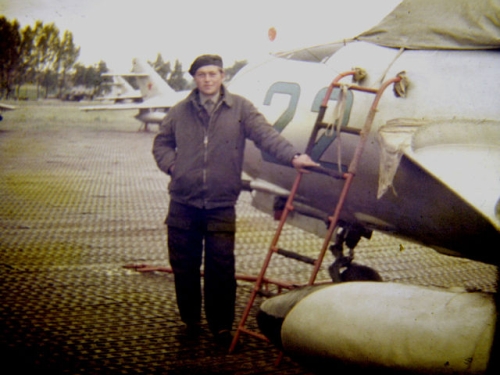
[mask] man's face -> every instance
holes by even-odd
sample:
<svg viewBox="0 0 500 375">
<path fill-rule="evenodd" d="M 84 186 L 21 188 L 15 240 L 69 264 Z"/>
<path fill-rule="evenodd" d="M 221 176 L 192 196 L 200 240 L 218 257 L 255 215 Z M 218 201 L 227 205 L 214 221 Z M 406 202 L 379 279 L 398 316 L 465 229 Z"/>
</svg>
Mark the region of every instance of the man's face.
<svg viewBox="0 0 500 375">
<path fill-rule="evenodd" d="M 194 75 L 194 79 L 198 89 L 202 94 L 210 96 L 216 94 L 219 90 L 222 84 L 224 78 L 224 74 L 218 66 L 214 65 L 207 65 L 199 68 Z"/>
</svg>

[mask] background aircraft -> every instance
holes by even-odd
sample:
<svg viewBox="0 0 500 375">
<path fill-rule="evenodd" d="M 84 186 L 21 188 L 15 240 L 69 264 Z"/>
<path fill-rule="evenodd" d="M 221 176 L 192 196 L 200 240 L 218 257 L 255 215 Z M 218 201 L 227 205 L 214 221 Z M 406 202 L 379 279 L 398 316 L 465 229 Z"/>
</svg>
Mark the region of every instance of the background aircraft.
<svg viewBox="0 0 500 375">
<path fill-rule="evenodd" d="M 16 109 L 16 107 L 14 106 L 2 103 L 0 103 L 0 122 L 3 118 L 3 116 L 1 114 L 2 112 Z"/>
<path fill-rule="evenodd" d="M 143 101 L 142 94 L 140 90 L 135 90 L 126 80 L 122 75 L 116 75 L 111 73 L 107 73 L 102 76 L 107 76 L 112 78 L 113 82 L 109 84 L 111 88 L 110 92 L 103 96 L 95 98 L 98 100 L 107 100 L 112 101 L 115 103 L 125 103 L 134 102 L 139 103 Z"/>
<path fill-rule="evenodd" d="M 134 77 L 137 81 L 143 99 L 142 103 L 117 104 L 81 107 L 81 110 L 85 111 L 108 110 L 125 110 L 136 109 L 140 112 L 134 117 L 144 124 L 144 128 L 147 132 L 149 124 L 160 124 L 170 107 L 186 96 L 186 92 L 177 92 L 172 89 L 150 65 L 137 58 L 133 59 L 132 72 L 118 75 L 125 76 Z"/>
<path fill-rule="evenodd" d="M 349 42 L 334 43 L 286 53 L 279 58 L 245 67 L 230 83 L 230 90 L 250 98 L 282 134 L 303 151 L 307 151 L 331 175 L 315 172 L 303 175 L 295 200 L 290 222 L 323 236 L 345 182 L 330 176 L 336 173 L 355 172 L 339 218 L 348 247 L 353 249 L 361 237 L 370 237 L 371 231 L 378 230 L 426 245 L 440 252 L 498 265 L 500 244 L 500 109 L 498 105 L 500 72 L 500 1 L 405 0 L 377 26 Z M 349 287 L 334 285 L 313 293 L 289 295 L 293 303 L 281 296 L 269 299 L 260 311 L 281 321 L 277 329 L 285 352 L 294 356 L 306 356 L 314 361 L 345 360 L 367 365 L 432 373 L 455 372 L 484 372 L 490 358 L 497 312 L 493 297 L 482 293 L 460 293 L 382 283 L 352 283 Z M 294 169 L 279 165 L 249 142 L 247 146 L 244 170 L 249 177 L 255 206 L 271 214 L 282 210 L 296 176 Z M 399 83 L 388 86 L 374 110 L 374 96 L 367 91 L 376 90 L 393 77 L 398 77 Z M 323 103 L 329 104 L 319 132 L 309 140 Z M 353 172 L 351 162 L 360 139 L 365 141 L 360 160 Z M 338 87 L 330 84 L 339 74 L 351 71 L 355 73 L 340 78 Z"/>
</svg>

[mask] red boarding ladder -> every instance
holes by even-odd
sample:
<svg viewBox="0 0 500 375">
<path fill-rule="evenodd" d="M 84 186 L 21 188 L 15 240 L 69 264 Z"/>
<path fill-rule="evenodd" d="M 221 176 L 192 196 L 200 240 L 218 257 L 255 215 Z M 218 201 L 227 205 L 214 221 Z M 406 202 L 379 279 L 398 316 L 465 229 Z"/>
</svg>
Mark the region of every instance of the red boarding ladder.
<svg viewBox="0 0 500 375">
<path fill-rule="evenodd" d="M 245 328 L 246 321 L 257 296 L 263 284 L 267 284 L 269 280 L 264 277 L 274 253 L 315 265 L 307 285 L 313 285 L 338 222 L 340 214 L 357 169 L 362 154 L 376 113 L 378 104 L 385 89 L 392 84 L 401 84 L 403 80 L 403 72 L 395 77 L 384 82 L 379 89 L 375 89 L 353 85 L 348 85 L 346 89 L 375 94 L 375 96 L 362 129 L 343 127 L 338 130 L 355 134 L 359 134 L 360 138 L 347 172 L 343 173 L 321 167 L 317 167 L 298 171 L 289 196 L 286 203 L 274 236 L 260 272 L 257 278 L 249 300 L 243 314 L 229 350 L 230 354 L 235 348 L 242 332 L 266 341 L 270 341 L 263 335 Z M 328 218 L 330 224 L 317 260 L 278 247 L 279 238 L 288 216 L 294 209 L 293 202 L 303 175 L 309 171 L 325 174 L 337 179 L 344 179 L 344 184 L 332 216 Z M 341 79 L 347 76 L 355 76 L 360 73 L 359 69 L 339 74 L 331 83 L 321 104 L 320 110 L 306 149 L 306 154 L 310 155 L 313 146 L 321 129 L 331 126 L 323 122 L 329 100 L 334 88 L 342 88 L 347 86 L 339 83 Z M 289 283 L 275 281 L 277 287 L 290 289 L 295 287 Z M 399 92 L 395 85 L 395 93 L 404 92 L 404 87 Z"/>
</svg>

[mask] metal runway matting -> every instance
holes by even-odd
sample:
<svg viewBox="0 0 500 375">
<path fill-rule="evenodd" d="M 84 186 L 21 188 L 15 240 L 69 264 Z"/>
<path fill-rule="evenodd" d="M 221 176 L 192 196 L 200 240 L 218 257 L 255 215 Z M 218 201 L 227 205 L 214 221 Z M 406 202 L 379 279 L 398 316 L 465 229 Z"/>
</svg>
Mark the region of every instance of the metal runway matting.
<svg viewBox="0 0 500 375">
<path fill-rule="evenodd" d="M 168 266 L 164 220 L 168 206 L 167 177 L 158 170 L 151 154 L 154 132 L 137 132 L 137 123 L 124 122 L 123 128 L 106 122 L 105 117 L 88 124 L 52 117 L 41 107 L 36 107 L 40 118 L 34 120 L 33 108 L 25 107 L 15 123 L 1 122 L 0 127 L 0 276 L 1 280 L 0 341 L 4 369 L 62 374 L 310 374 L 307 370 L 285 356 L 278 367 L 274 364 L 279 352 L 268 343 L 243 334 L 241 349 L 230 355 L 214 343 L 205 323 L 199 340 L 187 340 L 182 335 L 182 326 L 176 308 L 172 274 L 163 272 L 141 272 L 123 267 L 132 264 L 144 264 L 161 267 Z M 376 233 L 370 241 L 362 240 L 356 251 L 356 262 L 372 266 L 388 281 L 445 287 L 457 286 L 473 290 L 496 291 L 496 267 L 477 262 L 440 255 L 429 249 Z M 237 205 L 238 227 L 236 245 L 237 273 L 256 276 L 260 270 L 277 224 L 272 218 L 252 207 L 250 193 L 244 191 Z M 265 276 L 306 284 L 312 270 L 310 265 L 275 256 Z M 280 241 L 283 246 L 316 258 L 323 239 L 286 225 Z M 238 281 L 236 325 L 247 303 L 253 283 Z M 327 268 L 333 259 L 329 253 L 317 280 L 328 280 Z M 258 303 L 246 324 L 249 329 L 258 330 L 255 320 Z M 77 107 L 65 106 L 61 110 L 77 113 Z"/>
</svg>

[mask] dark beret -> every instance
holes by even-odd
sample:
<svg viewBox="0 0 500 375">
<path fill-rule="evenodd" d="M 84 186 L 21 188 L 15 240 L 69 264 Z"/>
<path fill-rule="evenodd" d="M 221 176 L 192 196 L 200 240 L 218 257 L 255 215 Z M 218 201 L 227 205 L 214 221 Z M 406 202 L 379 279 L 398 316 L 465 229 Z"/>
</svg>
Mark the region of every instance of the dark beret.
<svg viewBox="0 0 500 375">
<path fill-rule="evenodd" d="M 214 65 L 220 67 L 221 69 L 223 68 L 223 64 L 222 59 L 220 56 L 216 55 L 200 55 L 202 56 L 197 57 L 192 64 L 189 70 L 189 73 L 193 76 L 194 76 L 197 70 L 201 67 L 209 65 Z"/>
</svg>

